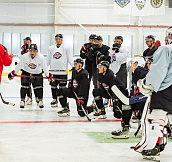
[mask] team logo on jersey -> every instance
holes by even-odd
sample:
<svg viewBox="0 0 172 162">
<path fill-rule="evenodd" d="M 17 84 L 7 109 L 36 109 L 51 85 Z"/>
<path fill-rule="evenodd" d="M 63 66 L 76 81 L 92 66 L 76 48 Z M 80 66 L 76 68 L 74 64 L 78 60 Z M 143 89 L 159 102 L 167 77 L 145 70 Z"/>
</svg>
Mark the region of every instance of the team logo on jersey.
<svg viewBox="0 0 172 162">
<path fill-rule="evenodd" d="M 116 53 L 112 54 L 112 60 L 115 61 L 116 61 L 116 57 L 115 54 Z"/>
<path fill-rule="evenodd" d="M 152 6 L 152 7 L 157 8 L 161 7 L 163 3 L 163 0 L 150 0 L 150 2 Z"/>
<path fill-rule="evenodd" d="M 108 92 L 109 88 L 109 85 L 107 85 L 104 83 L 102 83 L 102 85 Z"/>
<path fill-rule="evenodd" d="M 130 0 L 115 0 L 115 1 L 121 8 L 125 7 L 129 2 L 130 4 Z"/>
<path fill-rule="evenodd" d="M 76 80 L 74 78 L 73 83 L 73 87 L 76 88 L 78 87 L 78 84 Z"/>
<path fill-rule="evenodd" d="M 56 52 L 53 56 L 53 58 L 58 59 L 63 55 L 59 52 Z"/>
<path fill-rule="evenodd" d="M 38 66 L 33 63 L 30 63 L 28 66 L 29 68 L 34 69 Z"/>
<path fill-rule="evenodd" d="M 138 9 L 141 10 L 142 10 L 145 5 L 146 1 L 147 0 L 135 0 L 135 3 Z"/>
</svg>

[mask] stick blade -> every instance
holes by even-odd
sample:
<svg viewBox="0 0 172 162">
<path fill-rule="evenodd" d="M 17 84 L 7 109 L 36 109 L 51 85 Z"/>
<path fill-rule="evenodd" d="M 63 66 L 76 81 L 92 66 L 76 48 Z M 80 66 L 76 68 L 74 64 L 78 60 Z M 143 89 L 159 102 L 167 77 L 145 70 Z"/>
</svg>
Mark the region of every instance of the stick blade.
<svg viewBox="0 0 172 162">
<path fill-rule="evenodd" d="M 15 105 L 14 103 L 8 103 L 8 105 L 12 106 L 16 106 Z"/>
</svg>

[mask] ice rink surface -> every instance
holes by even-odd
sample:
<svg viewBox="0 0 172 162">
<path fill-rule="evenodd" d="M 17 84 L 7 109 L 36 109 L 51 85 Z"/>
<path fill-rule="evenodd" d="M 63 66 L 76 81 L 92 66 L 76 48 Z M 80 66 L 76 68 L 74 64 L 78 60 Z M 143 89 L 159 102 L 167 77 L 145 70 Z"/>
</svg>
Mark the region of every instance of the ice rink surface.
<svg viewBox="0 0 172 162">
<path fill-rule="evenodd" d="M 60 117 L 57 115 L 57 111 L 61 110 L 60 103 L 58 108 L 50 108 L 50 102 L 52 101 L 50 87 L 48 81 L 44 79 L 44 109 L 41 111 L 37 106 L 35 100 L 34 100 L 32 105 L 26 105 L 23 111 L 19 108 L 20 96 L 20 78 L 15 78 L 11 81 L 8 80 L 6 76 L 2 78 L 1 90 L 4 100 L 12 102 L 16 104 L 14 107 L 6 105 L 0 101 L 0 162 L 144 162 L 141 155 L 130 148 L 130 146 L 134 146 L 141 138 L 134 138 L 133 135 L 137 128 L 137 124 L 131 123 L 131 133 L 132 138 L 123 140 L 113 139 L 111 137 L 111 131 L 120 128 L 120 121 L 113 117 L 113 114 L 111 108 L 106 109 L 108 119 L 89 123 L 85 117 L 79 117 L 76 110 L 75 100 L 69 98 L 71 112 L 69 117 Z M 161 155 L 161 162 L 170 162 L 172 158 L 172 144 L 170 141 Z M 91 104 L 92 98 L 91 91 L 88 105 Z M 90 114 L 89 117 L 92 118 L 94 114 Z"/>
</svg>

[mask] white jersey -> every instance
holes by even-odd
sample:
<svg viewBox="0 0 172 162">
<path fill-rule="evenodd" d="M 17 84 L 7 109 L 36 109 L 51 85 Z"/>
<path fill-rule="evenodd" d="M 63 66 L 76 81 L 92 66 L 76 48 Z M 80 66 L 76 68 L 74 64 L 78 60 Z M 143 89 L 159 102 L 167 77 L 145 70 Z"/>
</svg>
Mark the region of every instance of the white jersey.
<svg viewBox="0 0 172 162">
<path fill-rule="evenodd" d="M 33 59 L 32 57 L 31 59 L 30 52 L 27 53 L 23 55 L 21 55 L 20 60 L 16 67 L 15 68 L 15 73 L 16 75 L 19 71 L 21 69 L 29 73 L 34 74 L 38 74 L 42 73 L 42 69 L 44 71 L 45 75 L 45 76 L 49 77 L 49 72 L 46 64 L 46 60 L 42 54 L 38 53 L 36 55 Z"/>
<path fill-rule="evenodd" d="M 68 70 L 68 62 L 72 67 L 74 66 L 73 61 L 73 55 L 69 48 L 66 47 L 62 44 L 59 48 L 55 45 L 50 46 L 48 50 L 47 59 L 47 66 L 51 65 L 50 66 L 50 70 Z M 67 72 L 53 72 L 53 71 L 50 73 L 57 75 L 67 75 Z"/>
<path fill-rule="evenodd" d="M 115 74 L 118 72 L 121 66 L 121 64 L 126 63 L 127 59 L 127 58 L 129 54 L 128 49 L 127 51 L 126 47 L 121 46 L 119 49 L 119 52 L 117 53 L 114 52 L 116 51 L 112 51 L 110 54 L 111 58 L 111 69 L 114 73 Z M 116 61 L 114 61 L 114 59 L 115 57 Z"/>
</svg>

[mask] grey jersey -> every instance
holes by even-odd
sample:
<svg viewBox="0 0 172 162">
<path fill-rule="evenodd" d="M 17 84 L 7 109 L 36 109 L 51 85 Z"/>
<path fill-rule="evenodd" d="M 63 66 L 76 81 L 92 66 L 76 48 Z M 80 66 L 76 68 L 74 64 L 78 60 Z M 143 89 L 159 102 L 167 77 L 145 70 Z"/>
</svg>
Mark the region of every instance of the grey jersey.
<svg viewBox="0 0 172 162">
<path fill-rule="evenodd" d="M 156 92 L 161 91 L 167 88 L 172 85 L 172 44 L 168 45 L 159 47 L 155 52 L 153 56 L 153 61 L 150 67 L 150 70 L 146 76 L 146 84 L 149 85 L 151 84 L 154 88 L 155 93 Z"/>
</svg>

